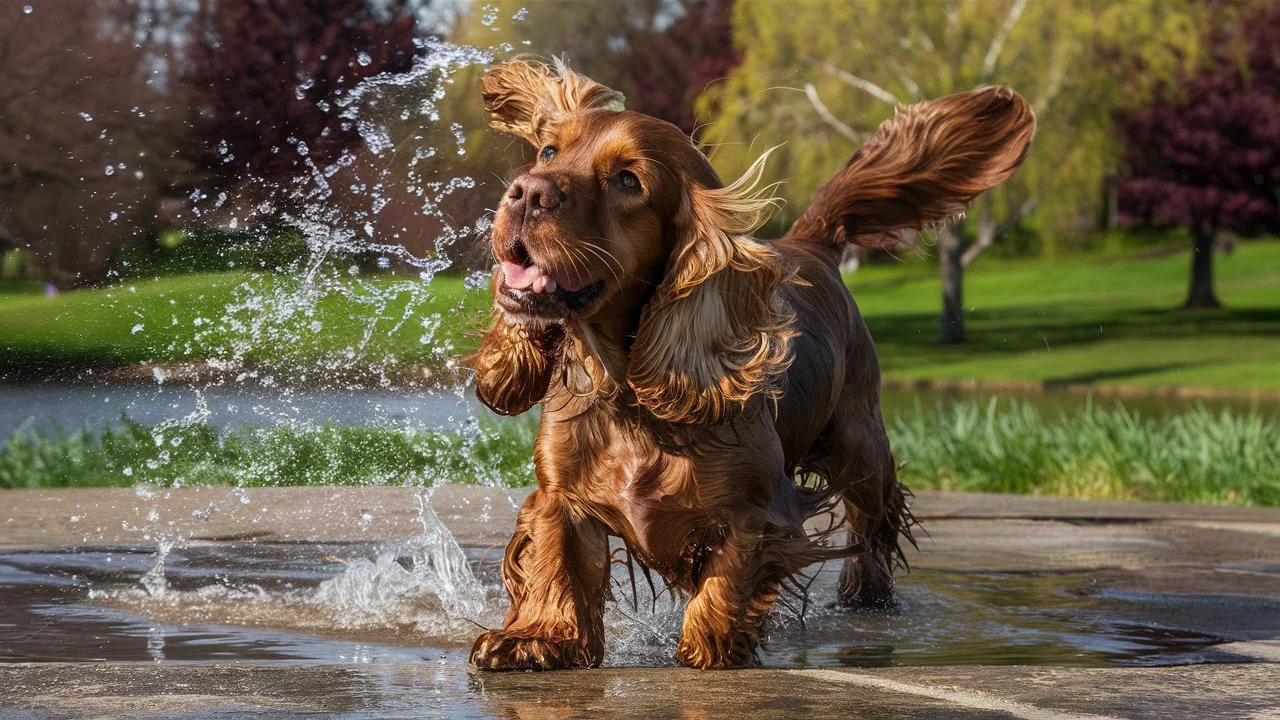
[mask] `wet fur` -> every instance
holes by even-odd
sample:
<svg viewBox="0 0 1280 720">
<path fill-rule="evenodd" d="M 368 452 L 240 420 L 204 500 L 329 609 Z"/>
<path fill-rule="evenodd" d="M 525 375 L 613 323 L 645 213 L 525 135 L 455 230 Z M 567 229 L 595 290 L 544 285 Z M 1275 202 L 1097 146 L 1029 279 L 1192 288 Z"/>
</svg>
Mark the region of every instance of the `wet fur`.
<svg viewBox="0 0 1280 720">
<path fill-rule="evenodd" d="M 690 596 L 677 653 L 681 663 L 696 668 L 736 667 L 754 663 L 761 622 L 789 577 L 817 560 L 844 558 L 838 600 L 846 605 L 880 605 L 892 599 L 892 575 L 912 520 L 880 416 L 879 369 L 872 339 L 837 269 L 842 243 L 875 244 L 889 234 L 934 223 L 964 209 L 973 196 L 1008 177 L 1026 154 L 1035 122 L 1023 98 L 1005 88 L 986 88 L 900 109 L 825 188 L 784 239 L 768 244 L 751 238 L 772 200 L 757 189 L 762 164 L 726 188 L 688 139 L 653 119 L 612 110 L 621 97 L 562 66 L 520 61 L 497 66 L 485 79 L 485 101 L 495 128 L 527 137 L 536 147 L 556 137 L 568 147 L 621 138 L 663 159 L 645 175 L 646 205 L 626 208 L 628 219 L 608 217 L 608 196 L 564 208 L 553 227 L 563 233 L 539 251 L 572 259 L 573 237 L 616 236 L 622 287 L 591 315 L 558 323 L 516 322 L 497 309 L 472 363 L 479 398 L 501 414 L 518 414 L 541 402 L 542 419 L 534 457 L 539 488 L 524 503 L 502 570 L 512 604 L 502 629 L 486 632 L 475 643 L 471 659 L 485 669 L 594 667 L 603 660 L 603 610 L 609 574 L 608 536 L 621 537 L 633 557 Z M 848 542 L 806 533 L 805 522 L 836 503 L 843 505 Z M 567 160 L 562 186 L 588 193 L 591 166 Z M 584 164 L 610 152 L 593 146 Z"/>
</svg>

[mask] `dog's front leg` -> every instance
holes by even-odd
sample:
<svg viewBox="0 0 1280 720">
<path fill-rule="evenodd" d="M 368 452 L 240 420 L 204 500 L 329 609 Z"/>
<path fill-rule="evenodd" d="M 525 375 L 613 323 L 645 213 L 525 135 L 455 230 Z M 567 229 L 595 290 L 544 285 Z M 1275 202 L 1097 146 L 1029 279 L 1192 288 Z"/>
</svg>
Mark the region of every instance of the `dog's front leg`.
<svg viewBox="0 0 1280 720">
<path fill-rule="evenodd" d="M 515 534 L 507 548 L 503 566 L 503 578 L 512 604 L 501 629 L 484 633 L 475 642 L 470 659 L 479 668 L 493 670 L 535 669 L 540 670 L 598 666 L 603 657 L 603 606 L 608 577 L 608 540 L 606 528 L 595 518 L 576 516 L 561 494 L 537 489 L 526 499 L 519 513 Z"/>
<path fill-rule="evenodd" d="M 761 571 L 762 533 L 741 527 L 732 528 L 721 545 L 711 551 L 699 576 L 695 592 L 686 609 L 677 654 L 678 661 L 687 666 L 702 669 L 739 667 L 755 663 L 760 623 L 777 596 L 778 581 Z"/>
</svg>

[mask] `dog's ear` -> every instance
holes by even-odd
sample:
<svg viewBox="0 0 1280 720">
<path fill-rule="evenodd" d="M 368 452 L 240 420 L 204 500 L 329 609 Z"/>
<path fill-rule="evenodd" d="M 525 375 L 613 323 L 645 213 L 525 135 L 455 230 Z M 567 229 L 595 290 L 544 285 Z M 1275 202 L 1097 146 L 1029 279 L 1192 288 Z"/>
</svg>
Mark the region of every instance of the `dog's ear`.
<svg viewBox="0 0 1280 720">
<path fill-rule="evenodd" d="M 571 114 L 592 109 L 622 110 L 624 98 L 622 94 L 571 70 L 562 59 L 554 59 L 551 65 L 533 60 L 518 60 L 502 63 L 488 70 L 482 79 L 484 107 L 490 114 L 490 123 L 495 129 L 523 137 L 536 147 L 541 145 L 543 133 L 547 126 Z"/>
<path fill-rule="evenodd" d="M 792 317 L 782 306 L 776 292 L 785 275 L 775 250 L 749 236 L 763 221 L 776 200 L 757 188 L 765 158 L 761 157 L 743 177 L 729 187 L 710 189 L 690 184 L 676 223 L 679 239 L 669 258 L 665 276 L 642 314 L 628 365 L 628 382 L 640 405 L 661 421 L 692 424 L 716 423 L 733 416 L 753 395 L 780 396 L 778 377 L 789 366 Z"/>
<path fill-rule="evenodd" d="M 500 415 L 517 415 L 525 412 L 545 398 L 559 353 L 559 346 L 563 339 L 563 329 L 557 326 L 535 331 L 523 326 L 510 323 L 500 311 L 495 310 L 489 327 L 485 332 L 477 349 L 469 358 L 469 364 L 474 372 L 477 396 L 484 405 Z"/>
<path fill-rule="evenodd" d="M 977 195 L 1005 181 L 1026 158 L 1036 127 L 1035 115 L 1024 98 L 1005 86 L 991 86 L 898 108 L 895 117 L 882 123 L 877 132 L 857 150 L 842 170 L 818 192 L 812 204 L 793 226 L 789 235 L 813 239 L 848 240 L 863 245 L 874 245 L 895 239 L 902 231 L 932 226 L 964 211 Z"/>
</svg>

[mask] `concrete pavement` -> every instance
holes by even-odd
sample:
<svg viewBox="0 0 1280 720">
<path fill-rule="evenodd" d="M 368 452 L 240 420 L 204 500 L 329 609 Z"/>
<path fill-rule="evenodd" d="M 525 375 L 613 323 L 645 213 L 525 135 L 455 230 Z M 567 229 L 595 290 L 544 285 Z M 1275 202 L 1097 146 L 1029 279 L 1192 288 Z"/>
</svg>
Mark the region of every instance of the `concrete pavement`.
<svg viewBox="0 0 1280 720">
<path fill-rule="evenodd" d="M 1108 503 L 1011 496 L 920 493 L 914 508 L 924 524 L 920 551 L 910 555 L 914 576 L 963 584 L 968 577 L 1041 577 L 1053 582 L 1027 585 L 1000 613 L 1052 602 L 1087 616 L 1098 603 L 1119 602 L 1151 611 L 1136 615 L 1153 630 L 1203 638 L 1190 654 L 1140 655 L 1137 666 L 1103 666 L 952 664 L 917 667 L 782 667 L 702 673 L 675 668 L 612 668 L 552 674 L 476 674 L 460 662 L 301 662 L 293 661 L 0 663 L 0 717 L 292 717 L 323 713 L 351 717 L 1022 717 L 1280 717 L 1280 510 L 1141 503 Z M 144 545 L 160 537 L 187 536 L 209 546 L 258 542 L 353 542 L 413 536 L 421 527 L 415 492 L 404 488 L 305 488 L 244 490 L 190 488 L 156 493 L 133 490 L 0 491 L 0 551 L 40 552 L 57 548 Z M 432 494 L 431 506 L 462 544 L 479 548 L 504 543 L 522 493 L 450 485 Z M 1148 666 L 1159 658 L 1211 664 Z M 903 611 L 909 621 L 926 607 L 918 602 Z M 875 617 L 854 615 L 841 622 L 871 624 Z"/>
</svg>

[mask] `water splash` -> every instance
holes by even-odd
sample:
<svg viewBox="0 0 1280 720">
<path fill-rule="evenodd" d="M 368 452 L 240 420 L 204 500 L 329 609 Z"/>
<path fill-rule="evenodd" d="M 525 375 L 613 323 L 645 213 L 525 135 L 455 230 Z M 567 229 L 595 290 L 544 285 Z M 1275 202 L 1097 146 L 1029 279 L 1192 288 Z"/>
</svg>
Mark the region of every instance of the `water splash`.
<svg viewBox="0 0 1280 720">
<path fill-rule="evenodd" d="M 162 357 L 204 357 L 193 371 L 157 365 L 149 372 L 157 385 L 194 377 L 198 386 L 258 386 L 287 399 L 302 389 L 341 392 L 367 387 L 432 386 L 459 396 L 466 394 L 466 376 L 455 360 L 456 323 L 467 314 L 465 297 L 485 297 L 487 274 L 473 272 L 461 282 L 464 298 L 450 309 L 437 280 L 451 268 L 458 243 L 483 237 L 491 228 L 487 219 L 463 223 L 451 221 L 443 207 L 454 195 L 477 188 L 476 178 L 453 174 L 446 159 L 467 155 L 467 135 L 462 124 L 444 118 L 443 104 L 459 71 L 489 63 L 512 46 L 473 47 L 431 39 L 417 41 L 418 53 L 410 71 L 371 77 L 333 101 L 338 116 L 362 141 L 326 165 L 301 138 L 292 138 L 277 151 L 296 155 L 305 171 L 288 187 L 263 189 L 256 178 L 245 178 L 238 188 L 212 193 L 193 191 L 191 199 L 197 221 L 234 230 L 289 227 L 305 248 L 298 256 L 243 261 L 225 252 L 230 298 L 218 314 L 160 303 L 133 324 L 133 335 L 173 338 L 155 348 Z M 291 622 L 329 629 L 411 628 L 419 633 L 460 638 L 473 636 L 477 625 L 500 625 L 503 601 L 499 589 L 482 585 L 468 564 L 466 555 L 429 504 L 432 486 L 462 479 L 493 485 L 505 484 L 497 471 L 474 460 L 474 449 L 485 433 L 473 409 L 448 417 L 470 461 L 460 468 L 446 465 L 418 474 L 371 474 L 361 478 L 317 476 L 313 482 L 402 484 L 423 488 L 417 497 L 421 533 L 369 556 L 349 559 L 342 573 L 309 589 L 270 589 L 254 584 L 206 584 L 194 589 L 172 587 L 164 566 L 175 546 L 181 545 L 154 510 L 170 488 L 201 481 L 171 472 L 180 443 L 206 429 L 209 413 L 201 393 L 195 413 L 150 428 L 158 452 L 144 463 L 121 471 L 137 484 L 139 500 L 152 506 L 138 535 L 157 546 L 154 562 L 132 588 L 95 588 L 97 600 L 140 607 L 152 615 L 234 622 L 238 618 L 288 616 Z M 234 488 L 194 514 L 208 519 L 228 503 L 247 502 L 244 484 L 271 484 L 281 473 L 274 457 L 240 471 Z M 325 441 L 326 421 L 286 410 L 268 420 L 308 440 Z M 381 339 L 407 333 L 414 335 L 428 362 L 400 357 Z M 409 227 L 426 223 L 433 229 L 427 247 L 409 247 Z M 271 241 L 278 228 L 253 233 L 250 243 Z M 348 345 L 332 351 L 335 332 L 349 332 Z M 164 636 L 159 634 L 153 658 L 164 658 Z M 313 81 L 304 79 L 294 90 L 303 98 Z M 126 171 L 124 164 L 104 167 L 106 175 Z M 403 422 L 407 439 L 421 426 Z M 217 152 L 231 161 L 230 148 L 223 142 Z M 489 12 L 482 23 L 492 28 L 498 18 Z"/>
<path fill-rule="evenodd" d="M 416 495 L 422 533 L 380 553 L 372 560 L 362 558 L 352 559 L 341 575 L 320 584 L 313 601 L 323 607 L 341 629 L 379 628 L 405 626 L 432 636 L 447 636 L 471 631 L 484 620 L 492 621 L 492 607 L 486 592 L 472 571 L 464 552 L 430 505 L 430 490 Z"/>
<path fill-rule="evenodd" d="M 165 573 L 165 562 L 174 545 L 174 541 L 170 539 L 159 541 L 152 567 L 142 576 L 139 582 L 149 596 L 153 598 L 162 598 L 169 592 L 169 587 Z"/>
</svg>

